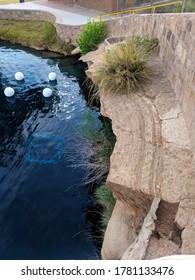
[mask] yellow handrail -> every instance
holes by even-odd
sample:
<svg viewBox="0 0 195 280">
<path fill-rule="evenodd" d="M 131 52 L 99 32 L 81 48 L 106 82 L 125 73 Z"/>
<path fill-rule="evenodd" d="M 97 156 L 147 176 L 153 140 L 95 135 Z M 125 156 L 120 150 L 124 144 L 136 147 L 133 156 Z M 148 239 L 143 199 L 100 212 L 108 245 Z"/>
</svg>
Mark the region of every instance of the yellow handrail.
<svg viewBox="0 0 195 280">
<path fill-rule="evenodd" d="M 182 5 L 182 0 L 178 1 L 177 1 L 166 3 L 156 5 L 152 5 L 144 7 L 135 8 L 134 10 L 134 8 L 126 10 L 125 10 L 111 13 L 99 15 L 98 14 L 97 19 L 100 21 L 102 17 L 107 17 L 115 15 L 121 15 L 127 13 L 136 14 L 137 11 L 143 11 L 151 9 L 152 10 L 152 14 L 154 14 L 156 10 L 156 8 L 163 7 L 171 5 L 175 5 L 178 4 Z"/>
</svg>

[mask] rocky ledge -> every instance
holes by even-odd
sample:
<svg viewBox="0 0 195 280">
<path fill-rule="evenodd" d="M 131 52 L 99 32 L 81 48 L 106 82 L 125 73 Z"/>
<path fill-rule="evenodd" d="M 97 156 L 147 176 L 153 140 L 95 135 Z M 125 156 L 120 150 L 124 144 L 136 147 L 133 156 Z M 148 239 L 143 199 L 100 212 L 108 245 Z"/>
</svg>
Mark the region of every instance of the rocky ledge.
<svg viewBox="0 0 195 280">
<path fill-rule="evenodd" d="M 170 255 L 189 254 L 195 254 L 195 174 L 193 169 L 191 148 L 186 125 L 183 115 L 175 94 L 166 75 L 160 59 L 155 57 L 155 74 L 152 78 L 150 83 L 145 89 L 134 94 L 108 94 L 104 92 L 100 93 L 101 113 L 112 120 L 112 127 L 117 140 L 110 162 L 110 171 L 107 179 L 107 183 L 116 199 L 116 204 L 106 230 L 102 250 L 102 259 L 152 259 Z M 102 61 L 102 53 L 108 48 L 103 45 L 97 50 L 80 58 L 89 64 L 87 75 L 93 79 L 93 69 Z"/>
</svg>

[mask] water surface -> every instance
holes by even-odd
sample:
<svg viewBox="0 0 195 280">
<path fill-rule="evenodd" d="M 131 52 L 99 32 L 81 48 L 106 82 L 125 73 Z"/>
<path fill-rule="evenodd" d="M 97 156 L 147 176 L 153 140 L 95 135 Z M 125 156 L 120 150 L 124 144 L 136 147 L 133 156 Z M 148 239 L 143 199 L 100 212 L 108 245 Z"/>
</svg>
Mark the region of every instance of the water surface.
<svg viewBox="0 0 195 280">
<path fill-rule="evenodd" d="M 97 113 L 88 108 L 79 86 L 79 80 L 84 76 L 84 65 L 71 58 L 55 59 L 41 57 L 40 52 L 34 52 L 11 45 L 0 44 L 0 259 L 96 259 L 98 253 L 91 232 L 91 222 L 85 218 L 91 203 L 86 185 L 82 185 L 83 178 L 86 174 L 87 170 L 72 168 L 71 163 L 73 157 L 75 162 L 82 157 L 81 151 L 77 145 L 83 145 L 85 139 L 79 137 L 77 126 L 86 121 L 84 115 L 89 113 L 97 117 Z M 16 94 L 14 98 L 5 98 L 3 91 L 6 86 L 14 87 Z M 52 88 L 54 95 L 52 99 L 43 99 L 42 90 L 46 87 Z M 14 74 L 18 71 L 24 72 L 25 78 L 25 83 L 17 83 L 14 78 Z M 57 85 L 50 85 L 47 76 L 53 70 L 57 75 Z"/>
</svg>

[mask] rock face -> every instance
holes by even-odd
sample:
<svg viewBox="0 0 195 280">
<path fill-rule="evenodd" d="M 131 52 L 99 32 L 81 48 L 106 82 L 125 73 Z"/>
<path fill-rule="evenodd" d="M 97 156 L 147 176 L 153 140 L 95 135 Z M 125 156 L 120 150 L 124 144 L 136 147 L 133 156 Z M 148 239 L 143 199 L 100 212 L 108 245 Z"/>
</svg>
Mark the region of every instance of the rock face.
<svg viewBox="0 0 195 280">
<path fill-rule="evenodd" d="M 102 259 L 150 259 L 175 254 L 195 254 L 195 176 L 193 168 L 191 146 L 186 125 L 183 114 L 170 83 L 167 78 L 161 62 L 159 58 L 155 58 L 155 75 L 145 90 L 132 94 L 109 94 L 105 92 L 100 94 L 101 108 L 101 113 L 112 120 L 112 127 L 117 140 L 110 162 L 110 171 L 107 179 L 107 183 L 116 198 L 117 202 L 108 225 L 105 235 L 102 250 Z M 84 61 L 90 61 L 89 75 L 93 78 L 93 68 L 100 62 L 103 46 L 100 51 L 94 52 L 84 57 Z"/>
<path fill-rule="evenodd" d="M 72 56 L 73 55 L 77 55 L 81 53 L 81 51 L 79 47 L 77 47 L 71 51 Z"/>
<path fill-rule="evenodd" d="M 144 259 L 148 246 L 150 239 L 151 236 L 155 229 L 155 220 L 157 219 L 156 212 L 157 211 L 160 200 L 160 198 L 155 197 L 153 201 L 150 209 L 144 220 L 142 227 L 138 236 L 135 240 L 128 248 L 124 254 L 123 253 L 122 259 Z"/>
<path fill-rule="evenodd" d="M 194 65 L 195 57 L 195 13 L 177 13 L 172 14 L 162 13 L 163 14 L 147 15 L 139 15 L 123 17 L 119 19 L 105 21 L 108 28 L 109 36 L 114 37 L 122 36 L 126 37 L 134 35 L 156 37 L 159 39 L 160 47 L 159 56 L 162 61 L 164 67 L 168 78 L 175 93 L 182 110 L 187 127 L 194 161 L 194 170 L 195 168 L 195 109 L 194 111 L 195 103 L 195 69 Z"/>
</svg>

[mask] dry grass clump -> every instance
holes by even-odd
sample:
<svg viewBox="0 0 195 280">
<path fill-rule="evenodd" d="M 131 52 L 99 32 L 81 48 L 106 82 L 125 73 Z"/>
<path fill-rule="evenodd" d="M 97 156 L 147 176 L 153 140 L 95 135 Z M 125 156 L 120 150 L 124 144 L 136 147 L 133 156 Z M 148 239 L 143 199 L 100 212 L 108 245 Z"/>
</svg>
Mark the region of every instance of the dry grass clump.
<svg viewBox="0 0 195 280">
<path fill-rule="evenodd" d="M 98 87 L 100 92 L 117 93 L 115 94 L 131 93 L 137 90 L 142 88 L 150 79 L 153 72 L 152 69 L 152 59 L 149 54 L 148 49 L 137 43 L 135 39 L 129 40 L 125 42 L 113 46 L 108 50 L 105 53 L 102 61 L 96 65 L 93 74 L 93 83 Z"/>
</svg>

